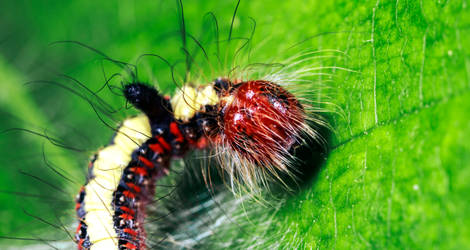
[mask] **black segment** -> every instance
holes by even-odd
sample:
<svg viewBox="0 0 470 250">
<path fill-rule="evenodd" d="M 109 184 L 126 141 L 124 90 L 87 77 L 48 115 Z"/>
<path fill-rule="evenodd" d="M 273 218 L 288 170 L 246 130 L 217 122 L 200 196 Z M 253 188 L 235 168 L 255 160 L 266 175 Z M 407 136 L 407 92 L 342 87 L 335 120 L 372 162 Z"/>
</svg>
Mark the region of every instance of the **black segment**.
<svg viewBox="0 0 470 250">
<path fill-rule="evenodd" d="M 232 84 L 228 79 L 220 78 L 219 78 L 214 81 L 214 88 L 218 94 L 219 93 L 228 90 Z"/>
<path fill-rule="evenodd" d="M 123 91 L 125 98 L 137 108 L 143 112 L 152 120 L 156 118 L 159 118 L 171 116 L 171 106 L 168 100 L 167 100 L 160 95 L 156 89 L 148 85 L 140 83 L 133 83 L 125 86 Z"/>
</svg>

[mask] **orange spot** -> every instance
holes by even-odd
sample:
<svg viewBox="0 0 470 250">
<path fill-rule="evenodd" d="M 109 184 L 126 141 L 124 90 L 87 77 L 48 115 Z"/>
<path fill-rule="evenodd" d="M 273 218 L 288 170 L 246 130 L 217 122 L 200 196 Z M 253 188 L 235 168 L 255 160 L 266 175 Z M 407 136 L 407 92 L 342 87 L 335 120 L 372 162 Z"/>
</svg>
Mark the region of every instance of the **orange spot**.
<svg viewBox="0 0 470 250">
<path fill-rule="evenodd" d="M 79 250 L 83 249 L 83 245 L 82 247 L 84 240 L 85 239 L 80 239 L 78 243 L 78 250 Z"/>
<path fill-rule="evenodd" d="M 141 162 L 146 166 L 150 168 L 154 168 L 154 164 L 150 161 L 144 157 L 143 156 L 139 156 L 138 158 L 140 162 Z"/>
<path fill-rule="evenodd" d="M 128 249 L 137 249 L 137 246 L 132 244 L 128 242 L 129 243 L 127 243 L 123 246 Z"/>
<path fill-rule="evenodd" d="M 208 147 L 209 142 L 208 141 L 206 137 L 201 137 L 197 142 L 196 147 L 199 149 L 203 149 L 207 147 Z"/>
<path fill-rule="evenodd" d="M 162 145 L 165 150 L 170 151 L 171 149 L 171 147 L 166 141 L 163 137 L 159 136 L 160 137 L 157 137 L 158 142 Z"/>
<path fill-rule="evenodd" d="M 157 153 L 162 154 L 164 153 L 164 150 L 159 143 L 154 143 L 156 144 L 149 144 L 149 148 L 153 151 Z"/>
<path fill-rule="evenodd" d="M 142 189 L 138 186 L 132 183 L 126 183 L 127 186 L 132 189 L 136 192 L 139 193 L 141 190 Z"/>
<path fill-rule="evenodd" d="M 122 230 L 124 231 L 124 232 L 129 234 L 133 236 L 137 236 L 138 233 L 135 231 L 129 228 L 126 228 Z"/>
<path fill-rule="evenodd" d="M 148 172 L 144 169 L 146 168 L 140 167 L 133 167 L 129 169 L 131 170 L 129 171 L 131 171 L 142 176 L 147 176 L 148 174 Z"/>
<path fill-rule="evenodd" d="M 135 194 L 130 191 L 126 190 L 124 192 L 123 190 L 123 195 L 128 198 L 133 198 L 131 199 L 135 198 Z"/>
<path fill-rule="evenodd" d="M 126 220 L 133 220 L 134 217 L 132 215 L 125 213 L 123 215 L 122 213 L 119 217 Z"/>
<path fill-rule="evenodd" d="M 184 137 L 181 132 L 176 122 L 171 122 L 170 125 L 170 133 L 171 133 L 176 137 L 176 141 L 181 142 L 185 141 L 184 140 Z"/>
<path fill-rule="evenodd" d="M 125 206 L 121 206 L 120 209 L 129 214 L 133 216 L 135 215 L 135 212 L 131 209 Z"/>
</svg>

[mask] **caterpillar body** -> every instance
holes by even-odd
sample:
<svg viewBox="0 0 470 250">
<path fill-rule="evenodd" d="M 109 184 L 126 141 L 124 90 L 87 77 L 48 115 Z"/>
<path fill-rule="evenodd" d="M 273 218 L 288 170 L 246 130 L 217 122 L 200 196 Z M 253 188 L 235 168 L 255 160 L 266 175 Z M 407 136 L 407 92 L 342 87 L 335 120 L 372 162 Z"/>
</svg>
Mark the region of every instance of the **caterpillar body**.
<svg viewBox="0 0 470 250">
<path fill-rule="evenodd" d="M 79 249 L 145 249 L 145 206 L 152 201 L 156 180 L 169 172 L 171 159 L 181 157 L 189 150 L 201 148 L 215 149 L 220 160 L 221 165 L 236 181 L 237 175 L 248 187 L 255 188 L 260 174 L 271 173 L 275 175 L 278 170 L 287 172 L 292 155 L 290 149 L 302 142 L 304 133 L 314 136 L 315 132 L 307 124 L 308 117 L 302 104 L 289 92 L 273 82 L 261 80 L 242 81 L 219 78 L 209 85 L 197 88 L 185 86 L 172 99 L 161 96 L 155 88 L 141 83 L 126 84 L 123 91 L 126 99 L 145 114 L 125 120 L 116 133 L 112 143 L 98 152 L 89 165 L 89 174 L 85 186 L 81 188 L 76 200 L 76 211 L 79 222 L 75 237 Z"/>
</svg>

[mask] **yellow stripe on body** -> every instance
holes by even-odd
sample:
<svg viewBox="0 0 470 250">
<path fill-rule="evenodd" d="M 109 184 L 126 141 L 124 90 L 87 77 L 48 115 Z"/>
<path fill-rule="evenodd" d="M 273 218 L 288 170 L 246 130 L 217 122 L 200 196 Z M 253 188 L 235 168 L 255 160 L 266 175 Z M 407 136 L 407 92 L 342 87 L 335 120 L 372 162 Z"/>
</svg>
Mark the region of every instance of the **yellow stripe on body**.
<svg viewBox="0 0 470 250">
<path fill-rule="evenodd" d="M 196 89 L 196 88 L 187 85 L 177 92 L 171 100 L 171 104 L 173 109 L 175 118 L 181 120 L 186 121 L 190 119 L 194 116 L 196 112 L 201 111 L 205 105 L 213 105 L 218 104 L 219 98 L 215 90 L 212 85 L 204 86 L 206 87 Z"/>
<path fill-rule="evenodd" d="M 151 137 L 151 131 L 148 118 L 144 115 L 141 115 L 125 120 L 117 132 L 112 144 L 99 151 L 98 156 L 94 162 L 92 174 L 95 177 L 89 181 L 85 188 L 86 195 L 84 201 L 86 214 L 85 219 L 88 226 L 87 231 L 90 238 L 91 246 L 91 250 L 106 249 L 118 249 L 118 238 L 114 228 L 113 216 L 114 212 L 112 208 L 113 193 L 118 186 L 123 170 L 130 163 L 132 153 Z"/>
</svg>

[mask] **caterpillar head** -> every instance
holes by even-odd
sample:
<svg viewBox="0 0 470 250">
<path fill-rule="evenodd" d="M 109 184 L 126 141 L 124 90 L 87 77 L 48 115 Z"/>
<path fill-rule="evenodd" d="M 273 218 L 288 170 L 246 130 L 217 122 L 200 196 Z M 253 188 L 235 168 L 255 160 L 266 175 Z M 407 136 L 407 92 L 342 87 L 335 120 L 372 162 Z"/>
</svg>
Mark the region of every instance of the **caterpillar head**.
<svg viewBox="0 0 470 250">
<path fill-rule="evenodd" d="M 292 149 L 303 142 L 306 137 L 315 137 L 315 132 L 307 124 L 310 118 L 307 114 L 304 107 L 294 95 L 279 85 L 265 80 L 240 81 L 240 80 L 217 79 L 213 85 L 196 88 L 189 86 L 183 87 L 172 99 L 172 105 L 174 112 L 174 117 L 186 128 L 198 127 L 204 135 L 201 140 L 209 139 L 209 143 L 204 145 L 216 150 L 220 165 L 229 174 L 232 185 L 241 182 L 245 185 L 236 185 L 241 188 L 245 187 L 255 191 L 260 183 L 266 184 L 266 180 L 271 177 L 275 177 L 282 182 L 282 178 L 277 175 L 281 172 L 290 174 L 293 161 Z M 185 133 L 188 135 L 197 133 Z"/>
<path fill-rule="evenodd" d="M 219 123 L 219 141 L 223 166 L 229 171 L 240 177 L 247 184 L 252 187 L 256 186 L 259 178 L 263 179 L 267 173 L 276 175 L 278 171 L 288 172 L 289 165 L 292 161 L 291 149 L 302 141 L 303 134 L 310 129 L 306 124 L 306 115 L 304 109 L 295 96 L 277 84 L 268 81 L 258 80 L 232 83 L 227 80 L 220 80 L 214 85 L 220 96 L 218 125 Z"/>
</svg>

